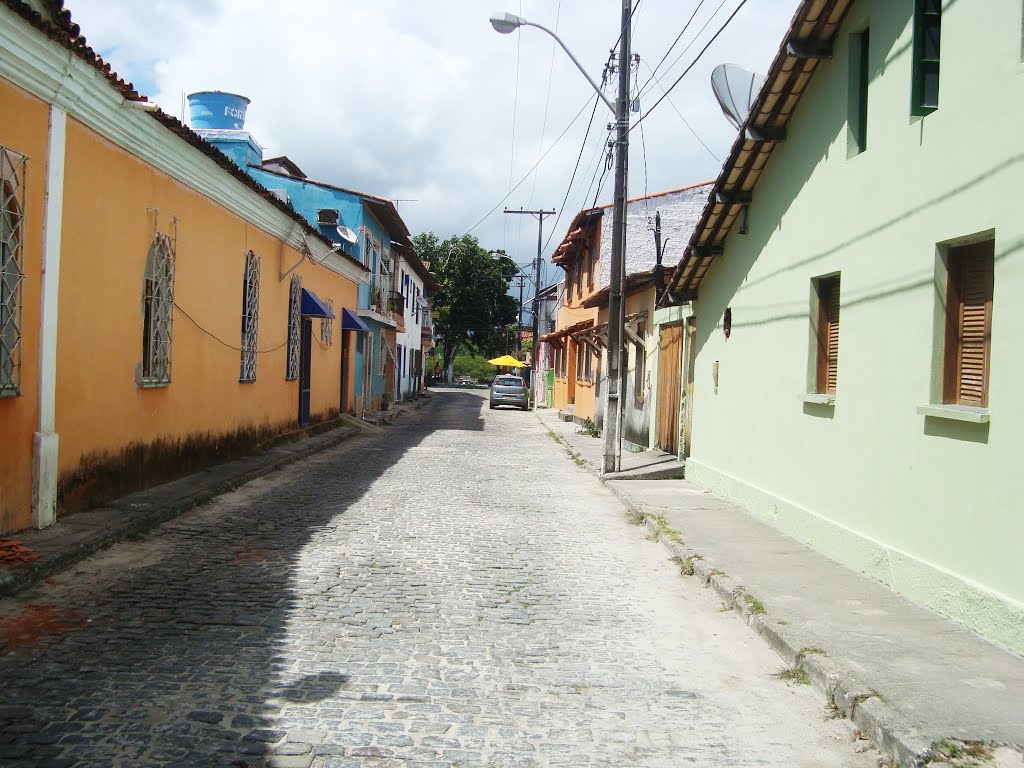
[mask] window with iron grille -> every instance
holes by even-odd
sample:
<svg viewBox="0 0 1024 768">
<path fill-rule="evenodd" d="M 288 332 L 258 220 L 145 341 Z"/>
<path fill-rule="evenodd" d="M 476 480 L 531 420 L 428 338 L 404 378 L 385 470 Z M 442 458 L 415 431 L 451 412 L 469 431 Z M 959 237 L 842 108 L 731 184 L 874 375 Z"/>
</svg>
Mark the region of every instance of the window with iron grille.
<svg viewBox="0 0 1024 768">
<path fill-rule="evenodd" d="M 321 340 L 324 346 L 329 347 L 332 345 L 333 337 L 333 318 L 329 317 L 325 317 L 321 319 Z M 328 299 L 324 303 L 333 315 L 333 300 Z"/>
<path fill-rule="evenodd" d="M 174 293 L 175 255 L 175 241 L 168 235 L 156 232 L 148 254 L 144 282 L 144 319 L 143 338 L 142 387 L 166 387 L 171 381 L 171 357 Z"/>
<path fill-rule="evenodd" d="M 0 146 L 0 397 L 11 397 L 21 395 L 20 385 L 22 326 L 22 299 L 24 275 L 22 248 L 22 237 L 26 157 Z"/>
<path fill-rule="evenodd" d="M 250 250 L 246 255 L 243 290 L 242 307 L 240 377 L 241 382 L 254 382 L 256 378 L 259 290 L 260 284 L 260 258 Z"/>
<path fill-rule="evenodd" d="M 287 347 L 286 380 L 293 380 L 298 378 L 299 368 L 300 325 L 301 293 L 301 276 L 293 275 L 290 282 L 289 305 L 287 336 Z"/>
</svg>

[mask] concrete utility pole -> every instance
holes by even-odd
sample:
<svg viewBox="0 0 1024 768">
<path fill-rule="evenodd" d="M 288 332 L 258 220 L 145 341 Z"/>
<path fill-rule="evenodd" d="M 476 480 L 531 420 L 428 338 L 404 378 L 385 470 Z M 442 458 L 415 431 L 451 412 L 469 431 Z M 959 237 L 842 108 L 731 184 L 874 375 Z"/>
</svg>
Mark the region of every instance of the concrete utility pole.
<svg viewBox="0 0 1024 768">
<path fill-rule="evenodd" d="M 627 186 L 630 76 L 631 58 L 631 0 L 622 0 L 622 28 L 618 61 L 618 95 L 615 105 L 616 127 L 614 204 L 609 296 L 608 379 L 608 386 L 604 430 L 603 473 L 619 472 L 621 453 L 622 408 L 620 393 L 622 380 L 624 319 L 622 293 L 626 236 L 626 208 Z"/>
<path fill-rule="evenodd" d="M 557 212 L 553 209 L 549 211 L 541 210 L 514 210 L 505 209 L 504 214 L 521 214 L 534 216 L 538 221 L 537 255 L 534 263 L 534 287 L 533 318 L 533 340 L 531 354 L 531 389 L 533 393 L 533 408 L 536 409 L 538 400 L 537 391 L 537 376 L 539 349 L 539 295 L 541 279 L 543 222 L 545 217 L 550 216 Z"/>
<path fill-rule="evenodd" d="M 517 339 L 513 348 L 517 353 L 522 351 L 522 335 L 523 325 L 522 321 L 523 313 L 523 295 L 525 279 L 525 275 L 518 273 L 514 279 L 517 284 L 519 291 L 518 307 L 517 326 Z"/>
</svg>

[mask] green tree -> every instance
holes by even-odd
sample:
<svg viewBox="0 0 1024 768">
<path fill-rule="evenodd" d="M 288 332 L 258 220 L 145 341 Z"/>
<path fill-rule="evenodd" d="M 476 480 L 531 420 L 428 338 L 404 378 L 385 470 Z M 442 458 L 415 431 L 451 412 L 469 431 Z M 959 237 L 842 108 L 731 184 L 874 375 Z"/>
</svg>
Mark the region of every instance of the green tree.
<svg viewBox="0 0 1024 768">
<path fill-rule="evenodd" d="M 510 282 L 516 273 L 516 267 L 510 259 L 494 259 L 475 237 L 466 235 L 441 241 L 430 231 L 412 237 L 419 258 L 430 264 L 437 286 L 431 300 L 444 368 L 448 371 L 461 345 L 490 358 L 504 353 L 506 340 L 505 328 L 517 321 L 517 300 L 508 294 Z"/>
</svg>

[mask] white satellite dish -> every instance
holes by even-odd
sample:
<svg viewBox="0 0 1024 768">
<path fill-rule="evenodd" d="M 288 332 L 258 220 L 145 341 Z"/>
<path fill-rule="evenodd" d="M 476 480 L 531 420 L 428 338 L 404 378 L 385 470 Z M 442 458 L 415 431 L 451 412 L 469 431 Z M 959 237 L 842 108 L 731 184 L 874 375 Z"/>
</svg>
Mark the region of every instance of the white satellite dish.
<svg viewBox="0 0 1024 768">
<path fill-rule="evenodd" d="M 738 129 L 742 127 L 764 82 L 764 77 L 752 71 L 734 64 L 722 64 L 714 68 L 711 77 L 711 83 L 715 96 L 727 118 Z"/>
<path fill-rule="evenodd" d="M 337 231 L 340 237 L 346 242 L 350 244 L 355 244 L 358 239 L 358 235 L 354 231 L 347 227 L 343 226 L 338 226 Z"/>
</svg>

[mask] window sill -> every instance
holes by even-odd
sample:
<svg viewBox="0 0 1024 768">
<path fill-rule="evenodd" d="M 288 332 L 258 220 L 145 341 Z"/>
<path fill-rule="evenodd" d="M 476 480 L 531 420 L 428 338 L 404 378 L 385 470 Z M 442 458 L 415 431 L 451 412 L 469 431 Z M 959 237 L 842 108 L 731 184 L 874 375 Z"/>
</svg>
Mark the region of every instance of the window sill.
<svg viewBox="0 0 1024 768">
<path fill-rule="evenodd" d="M 807 404 L 825 406 L 834 406 L 836 399 L 835 395 L 823 393 L 805 393 L 801 395 L 801 400 Z"/>
<path fill-rule="evenodd" d="M 930 404 L 917 406 L 917 413 L 923 416 L 982 424 L 990 422 L 990 413 L 988 409 L 951 404 Z"/>
</svg>

